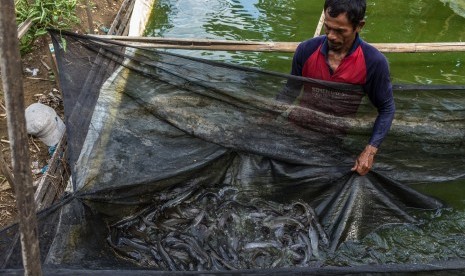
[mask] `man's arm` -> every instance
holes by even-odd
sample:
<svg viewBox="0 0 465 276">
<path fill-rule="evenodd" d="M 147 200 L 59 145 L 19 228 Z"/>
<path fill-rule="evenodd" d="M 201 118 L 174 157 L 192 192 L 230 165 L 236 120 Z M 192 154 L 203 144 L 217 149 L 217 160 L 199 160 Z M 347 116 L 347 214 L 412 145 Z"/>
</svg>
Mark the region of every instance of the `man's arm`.
<svg viewBox="0 0 465 276">
<path fill-rule="evenodd" d="M 391 126 L 392 121 L 394 117 L 395 107 L 393 99 L 385 104 L 378 108 L 378 115 L 372 130 L 372 135 L 369 142 L 361 153 L 356 160 L 352 171 L 357 171 L 361 175 L 367 174 L 372 167 L 374 162 L 374 157 L 376 154 L 381 143 L 387 135 Z"/>
<path fill-rule="evenodd" d="M 291 75 L 298 76 L 302 76 L 303 67 L 305 63 L 312 53 L 317 49 L 324 39 L 323 37 L 317 37 L 319 38 L 306 40 L 299 44 L 293 56 L 291 72 L 290 71 Z M 301 93 L 301 89 L 303 84 L 301 80 L 289 78 L 287 82 L 285 87 L 280 91 L 276 97 L 278 101 L 289 103 L 293 103 Z"/>
<path fill-rule="evenodd" d="M 276 97 L 276 100 L 287 103 L 287 104 L 291 104 L 297 99 L 300 94 L 303 85 L 301 80 L 294 79 L 290 78 L 289 77 L 286 84 L 283 88 L 278 94 Z"/>
<path fill-rule="evenodd" d="M 290 104 L 294 102 L 300 94 L 302 85 L 302 82 L 299 80 L 288 78 L 287 82 L 284 88 L 280 91 L 276 97 L 276 100 Z M 306 46 L 305 48 L 306 42 L 299 44 L 294 54 L 293 58 L 291 71 L 291 75 L 298 76 L 302 76 L 302 71 L 303 63 L 307 57 L 304 56 L 306 50 Z"/>
<path fill-rule="evenodd" d="M 364 88 L 370 100 L 377 109 L 378 111 L 378 115 L 375 121 L 370 139 L 367 145 L 356 160 L 352 170 L 357 172 L 361 175 L 365 175 L 372 167 L 374 159 L 379 147 L 389 132 L 395 113 L 395 106 L 388 64 L 386 59 L 383 55 L 372 48 L 368 48 L 367 54 L 373 59 L 367 63 L 367 82 Z"/>
</svg>

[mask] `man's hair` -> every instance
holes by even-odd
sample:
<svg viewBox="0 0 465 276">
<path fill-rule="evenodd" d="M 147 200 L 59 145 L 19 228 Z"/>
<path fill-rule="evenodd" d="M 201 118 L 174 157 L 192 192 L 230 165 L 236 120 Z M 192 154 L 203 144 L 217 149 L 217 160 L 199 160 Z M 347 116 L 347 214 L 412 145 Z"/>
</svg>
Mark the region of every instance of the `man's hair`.
<svg viewBox="0 0 465 276">
<path fill-rule="evenodd" d="M 324 11 L 328 11 L 329 15 L 332 17 L 336 17 L 343 13 L 347 13 L 348 20 L 350 21 L 355 29 L 364 18 L 366 10 L 366 0 L 325 0 Z"/>
</svg>

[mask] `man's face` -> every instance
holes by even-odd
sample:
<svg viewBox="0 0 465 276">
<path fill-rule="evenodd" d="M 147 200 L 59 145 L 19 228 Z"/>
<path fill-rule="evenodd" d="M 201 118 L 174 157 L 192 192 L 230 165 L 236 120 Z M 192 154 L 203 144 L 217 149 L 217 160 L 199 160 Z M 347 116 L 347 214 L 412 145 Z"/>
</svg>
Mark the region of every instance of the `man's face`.
<svg viewBox="0 0 465 276">
<path fill-rule="evenodd" d="M 360 22 L 360 23 L 355 29 L 350 21 L 349 21 L 346 13 L 342 13 L 335 17 L 331 17 L 327 11 L 325 11 L 324 30 L 327 36 L 329 49 L 335 52 L 341 52 L 350 50 L 351 47 L 356 36 L 356 33 L 360 31 L 364 24 L 364 21 Z"/>
</svg>

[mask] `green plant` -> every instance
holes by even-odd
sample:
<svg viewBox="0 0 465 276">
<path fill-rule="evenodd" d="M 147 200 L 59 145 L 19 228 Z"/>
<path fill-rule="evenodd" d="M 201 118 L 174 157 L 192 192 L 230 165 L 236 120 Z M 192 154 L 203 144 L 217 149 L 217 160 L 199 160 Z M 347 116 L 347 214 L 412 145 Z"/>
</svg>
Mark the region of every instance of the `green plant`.
<svg viewBox="0 0 465 276">
<path fill-rule="evenodd" d="M 25 34 L 21 40 L 21 52 L 24 53 L 30 51 L 33 43 L 38 37 L 46 34 L 48 28 L 63 29 L 70 29 L 75 24 L 79 23 L 79 19 L 76 14 L 76 8 L 77 0 L 15 0 L 17 22 L 20 23 L 25 21 L 29 18 L 33 23 L 29 31 Z"/>
</svg>

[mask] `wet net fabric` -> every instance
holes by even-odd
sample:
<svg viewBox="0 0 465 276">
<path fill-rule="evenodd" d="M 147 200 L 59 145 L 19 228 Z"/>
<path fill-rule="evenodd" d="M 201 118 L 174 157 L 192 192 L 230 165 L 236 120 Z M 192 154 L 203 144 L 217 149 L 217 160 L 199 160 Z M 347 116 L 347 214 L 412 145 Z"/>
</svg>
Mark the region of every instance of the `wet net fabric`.
<svg viewBox="0 0 465 276">
<path fill-rule="evenodd" d="M 445 254 L 447 248 L 464 240 L 465 225 L 459 223 L 435 249 L 436 254 L 415 251 L 416 260 L 394 253 L 413 232 L 418 233 L 441 214 L 450 218 L 461 217 L 439 198 L 417 192 L 412 185 L 416 183 L 457 181 L 465 178 L 465 99 L 463 90 L 450 88 L 395 89 L 397 112 L 390 132 L 377 155 L 374 169 L 364 177 L 350 171 L 356 157 L 367 143 L 377 113 L 359 86 L 324 82 L 250 68 L 192 58 L 155 50 L 133 48 L 109 41 L 62 32 L 52 32 L 64 99 L 73 192 L 53 207 L 39 214 L 42 260 L 46 269 L 68 269 L 88 273 L 94 269 L 118 270 L 136 274 L 145 269 L 155 273 L 174 271 L 228 272 L 258 274 L 268 272 L 291 274 L 305 272 L 330 273 L 451 270 L 464 268 L 465 248 L 457 247 Z M 12 271 L 21 266 L 17 226 L 13 225 L 0 233 L 0 268 Z M 359 240 L 368 240 L 376 250 L 357 244 Z M 390 247 L 391 235 L 401 237 L 399 243 Z M 361 256 L 361 249 L 367 252 L 362 262 L 347 256 Z M 410 233 L 404 238 L 395 231 Z"/>
</svg>

